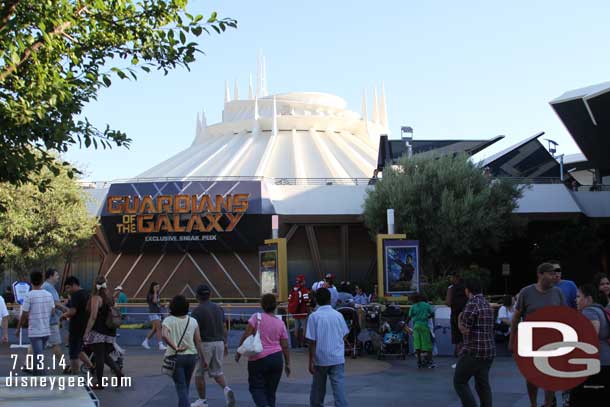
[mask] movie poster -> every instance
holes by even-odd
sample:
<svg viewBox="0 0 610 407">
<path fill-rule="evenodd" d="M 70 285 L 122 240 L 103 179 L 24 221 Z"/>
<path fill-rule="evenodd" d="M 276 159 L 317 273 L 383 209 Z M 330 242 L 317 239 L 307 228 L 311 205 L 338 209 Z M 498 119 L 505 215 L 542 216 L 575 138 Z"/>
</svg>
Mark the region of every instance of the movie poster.
<svg viewBox="0 0 610 407">
<path fill-rule="evenodd" d="M 385 291 L 387 295 L 398 295 L 407 294 L 419 291 L 419 241 L 396 239 L 384 240 L 384 277 Z"/>
<path fill-rule="evenodd" d="M 265 294 L 269 293 L 278 294 L 278 260 L 277 245 L 275 244 L 260 246 L 259 251 L 259 264 L 261 288 L 261 294 Z"/>
</svg>

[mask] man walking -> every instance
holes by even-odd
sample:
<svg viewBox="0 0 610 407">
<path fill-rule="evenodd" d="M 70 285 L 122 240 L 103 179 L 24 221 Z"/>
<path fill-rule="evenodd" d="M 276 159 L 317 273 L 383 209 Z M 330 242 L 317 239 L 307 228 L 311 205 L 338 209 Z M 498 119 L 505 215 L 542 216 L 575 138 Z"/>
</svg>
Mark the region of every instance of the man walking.
<svg viewBox="0 0 610 407">
<path fill-rule="evenodd" d="M 344 339 L 349 330 L 342 315 L 331 307 L 331 292 L 326 288 L 319 288 L 316 292 L 316 301 L 319 308 L 308 317 L 306 337 L 309 341 L 309 371 L 313 376 L 313 380 L 310 395 L 310 407 L 323 407 L 327 378 L 330 380 L 336 407 L 347 407 L 348 405 L 345 395 L 344 382 Z"/>
<path fill-rule="evenodd" d="M 59 274 L 57 270 L 50 268 L 45 273 L 45 282 L 41 287 L 52 295 L 55 306 L 55 309 L 51 315 L 50 322 L 50 335 L 47 344 L 51 349 L 56 358 L 57 362 L 61 361 L 63 356 L 62 348 L 62 340 L 60 332 L 59 323 L 60 318 L 63 312 L 67 311 L 67 308 L 61 303 L 58 292 L 55 287 L 59 280 Z"/>
<path fill-rule="evenodd" d="M 0 327 L 2 334 L 0 339 L 0 343 L 8 343 L 8 325 L 9 313 L 7 308 L 3 297 L 0 297 Z"/>
<path fill-rule="evenodd" d="M 234 393 L 231 388 L 227 385 L 223 371 L 223 359 L 228 353 L 227 332 L 224 319 L 224 311 L 216 304 L 210 301 L 211 289 L 206 285 L 200 285 L 195 292 L 199 301 L 199 305 L 190 315 L 197 320 L 200 331 L 202 346 L 202 353 L 207 364 L 207 368 L 203 368 L 204 363 L 198 363 L 196 368 L 195 377 L 196 385 L 199 399 L 190 405 L 193 407 L 208 407 L 206 395 L 205 372 L 223 389 L 227 407 L 231 407 L 235 406 L 235 398 Z"/>
<path fill-rule="evenodd" d="M 38 365 L 50 365 L 44 362 L 44 349 L 51 333 L 50 328 L 50 318 L 55 309 L 55 305 L 51 294 L 42 289 L 43 279 L 43 274 L 39 271 L 33 271 L 30 275 L 30 281 L 32 285 L 32 290 L 26 295 L 21 309 L 22 314 L 17 327 L 16 334 L 18 337 L 21 328 L 28 320 L 28 336 L 31 344 L 34 361 L 33 368 L 33 375 L 39 374 Z"/>
<path fill-rule="evenodd" d="M 73 276 L 68 276 L 65 281 L 64 286 L 70 294 L 70 300 L 67 305 L 68 310 L 61 317 L 70 320 L 69 325 L 69 354 L 71 365 L 71 369 L 66 371 L 76 375 L 79 371 L 79 358 L 86 364 L 89 369 L 93 367 L 91 363 L 82 351 L 83 343 L 83 337 L 89 317 L 87 310 L 87 304 L 89 299 L 89 295 L 85 290 L 81 288 L 79 280 Z"/>
<path fill-rule="evenodd" d="M 459 328 L 463 336 L 463 344 L 459 360 L 456 365 L 454 376 L 454 387 L 464 407 L 476 407 L 477 405 L 469 385 L 470 378 L 474 377 L 476 390 L 480 400 L 480 407 L 492 407 L 492 394 L 489 382 L 489 373 L 496 351 L 494 337 L 494 314 L 488 302 L 482 295 L 480 281 L 473 279 L 468 279 L 465 284 L 465 293 L 469 300 L 459 318 Z"/>
<path fill-rule="evenodd" d="M 567 305 L 563 293 L 559 288 L 555 287 L 556 277 L 556 269 L 555 265 L 548 263 L 541 263 L 537 268 L 537 283 L 528 286 L 522 289 L 518 295 L 518 299 L 510 330 L 509 350 L 512 350 L 514 337 L 517 331 L 518 325 L 522 318 L 526 320 L 528 315 L 539 309 L 549 306 L 563 306 Z M 530 382 L 526 382 L 530 402 L 532 407 L 537 407 L 537 398 L 538 388 Z M 545 407 L 551 407 L 555 401 L 553 391 L 545 391 Z"/>
</svg>

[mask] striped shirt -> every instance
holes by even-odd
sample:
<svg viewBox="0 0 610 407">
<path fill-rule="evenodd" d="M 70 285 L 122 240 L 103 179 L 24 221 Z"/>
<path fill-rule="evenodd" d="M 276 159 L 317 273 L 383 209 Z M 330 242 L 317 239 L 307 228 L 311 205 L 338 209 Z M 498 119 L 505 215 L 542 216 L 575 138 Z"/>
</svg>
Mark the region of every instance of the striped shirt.
<svg viewBox="0 0 610 407">
<path fill-rule="evenodd" d="M 344 351 L 344 337 L 350 332 L 342 315 L 329 305 L 320 306 L 320 307 L 310 315 L 307 324 L 306 338 L 316 342 L 316 350 L 314 362 L 315 366 L 331 366 L 345 364 Z"/>
<path fill-rule="evenodd" d="M 494 314 L 489 304 L 482 294 L 475 294 L 467 303 L 461 316 L 461 323 L 470 331 L 463 335 L 464 340 L 462 348 L 462 353 L 466 353 L 475 358 L 480 359 L 490 359 L 494 357 L 496 352 L 494 337 Z"/>
<path fill-rule="evenodd" d="M 41 337 L 50 336 L 50 320 L 51 314 L 55 308 L 55 304 L 52 295 L 45 290 L 40 289 L 30 291 L 25 297 L 22 307 L 22 311 L 29 313 L 28 337 Z"/>
</svg>

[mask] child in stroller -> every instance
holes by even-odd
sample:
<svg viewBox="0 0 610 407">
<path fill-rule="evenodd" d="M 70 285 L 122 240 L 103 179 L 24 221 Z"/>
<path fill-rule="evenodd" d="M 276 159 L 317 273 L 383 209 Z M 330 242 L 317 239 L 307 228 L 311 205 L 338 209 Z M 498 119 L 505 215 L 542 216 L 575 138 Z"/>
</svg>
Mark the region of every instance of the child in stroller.
<svg viewBox="0 0 610 407">
<path fill-rule="evenodd" d="M 383 337 L 383 339 L 378 354 L 378 359 L 381 359 L 386 356 L 397 356 L 403 359 L 406 359 L 408 348 L 408 337 L 406 333 L 407 328 L 404 319 L 404 315 L 400 307 L 390 305 L 381 313 L 380 324 L 380 333 Z"/>
<path fill-rule="evenodd" d="M 358 339 L 358 335 L 360 334 L 360 326 L 358 313 L 356 309 L 352 307 L 341 307 L 336 310 L 341 313 L 349 329 L 349 334 L 344 338 L 345 351 L 345 355 L 351 355 L 352 358 L 356 358 L 361 351 L 362 347 Z"/>
</svg>

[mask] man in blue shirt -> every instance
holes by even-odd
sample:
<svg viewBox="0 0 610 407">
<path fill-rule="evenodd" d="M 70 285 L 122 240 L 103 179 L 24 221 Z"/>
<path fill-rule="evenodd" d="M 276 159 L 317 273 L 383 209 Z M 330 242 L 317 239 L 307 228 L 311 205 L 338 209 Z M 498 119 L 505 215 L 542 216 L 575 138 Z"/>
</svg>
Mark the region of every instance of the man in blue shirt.
<svg viewBox="0 0 610 407">
<path fill-rule="evenodd" d="M 577 287 L 573 281 L 569 280 L 562 279 L 562 271 L 561 266 L 559 261 L 555 260 L 550 260 L 546 262 L 552 264 L 555 268 L 555 286 L 561 290 L 565 298 L 567 305 L 575 310 L 576 308 Z"/>
<path fill-rule="evenodd" d="M 328 288 L 319 288 L 316 292 L 316 301 L 318 305 L 318 309 L 310 315 L 307 325 L 306 337 L 309 341 L 309 371 L 313 376 L 313 380 L 310 395 L 310 407 L 323 407 L 327 377 L 330 380 L 336 407 L 347 407 L 348 405 L 345 395 L 344 382 L 344 339 L 349 330 L 342 315 L 331 307 L 331 294 Z"/>
</svg>

